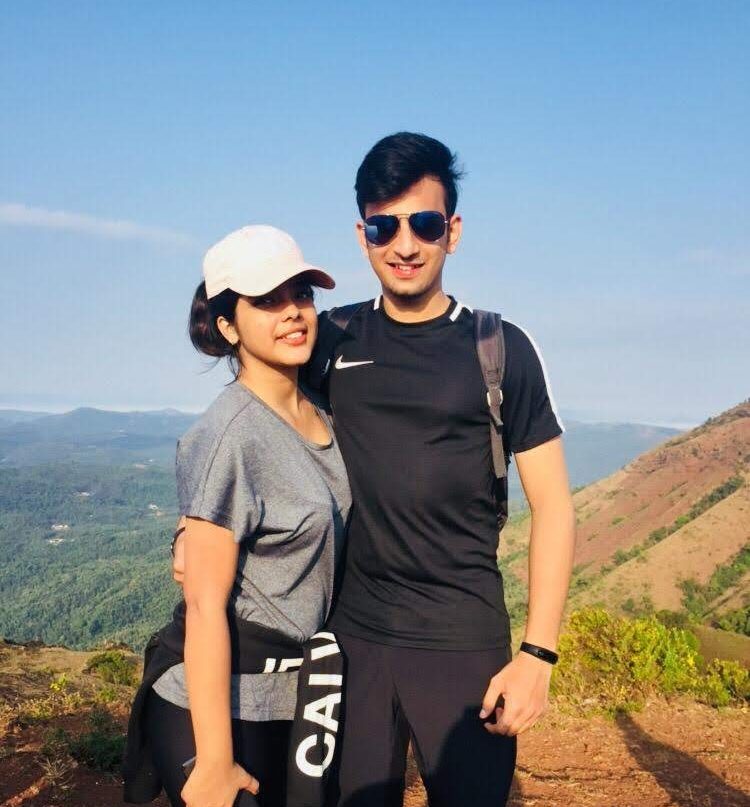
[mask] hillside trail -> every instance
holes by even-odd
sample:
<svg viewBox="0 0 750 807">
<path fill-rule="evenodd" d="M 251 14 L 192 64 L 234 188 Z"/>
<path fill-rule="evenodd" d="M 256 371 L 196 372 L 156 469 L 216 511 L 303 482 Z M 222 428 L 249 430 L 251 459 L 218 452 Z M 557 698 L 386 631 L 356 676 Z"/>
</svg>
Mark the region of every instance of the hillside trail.
<svg viewBox="0 0 750 807">
<path fill-rule="evenodd" d="M 718 711 L 687 700 L 650 701 L 642 712 L 610 720 L 603 717 L 580 718 L 556 712 L 553 707 L 537 726 L 520 737 L 517 769 L 509 807 L 717 807 L 748 807 L 750 803 L 750 735 L 747 710 L 734 709 Z M 43 735 L 38 727 L 31 727 L 0 737 L 0 807 L 109 807 L 122 803 L 121 786 L 118 778 L 89 770 L 81 765 L 65 772 L 45 771 L 40 765 L 39 751 Z M 410 758 L 404 807 L 427 807 L 421 780 Z M 73 714 L 66 719 L 65 728 L 74 732 L 81 717 Z M 165 799 L 158 799 L 153 807 L 168 807 Z"/>
</svg>

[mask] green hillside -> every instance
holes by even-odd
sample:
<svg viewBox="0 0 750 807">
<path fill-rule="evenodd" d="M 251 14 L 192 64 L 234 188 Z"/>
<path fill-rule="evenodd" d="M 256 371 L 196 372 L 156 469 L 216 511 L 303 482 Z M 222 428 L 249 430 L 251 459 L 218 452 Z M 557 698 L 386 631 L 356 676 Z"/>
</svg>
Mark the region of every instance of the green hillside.
<svg viewBox="0 0 750 807">
<path fill-rule="evenodd" d="M 66 464 L 0 470 L 0 636 L 18 640 L 40 639 L 48 644 L 62 644 L 77 648 L 90 647 L 105 641 L 121 641 L 141 647 L 155 627 L 166 621 L 178 593 L 170 578 L 168 547 L 177 512 L 173 471 L 139 464 L 123 467 Z"/>
</svg>

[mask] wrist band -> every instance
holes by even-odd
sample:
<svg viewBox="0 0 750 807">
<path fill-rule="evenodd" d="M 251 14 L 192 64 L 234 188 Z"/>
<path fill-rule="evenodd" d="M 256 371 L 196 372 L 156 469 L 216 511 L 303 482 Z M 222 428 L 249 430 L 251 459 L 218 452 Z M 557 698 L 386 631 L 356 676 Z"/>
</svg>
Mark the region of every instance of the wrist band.
<svg viewBox="0 0 750 807">
<path fill-rule="evenodd" d="M 556 664 L 559 657 L 557 653 L 542 647 L 525 642 L 522 642 L 520 646 L 520 650 L 528 653 L 552 665 Z"/>
<path fill-rule="evenodd" d="M 176 530 L 173 536 L 172 540 L 170 544 L 170 553 L 174 558 L 175 550 L 175 546 L 176 542 L 180 535 L 187 529 L 183 526 Z"/>
</svg>

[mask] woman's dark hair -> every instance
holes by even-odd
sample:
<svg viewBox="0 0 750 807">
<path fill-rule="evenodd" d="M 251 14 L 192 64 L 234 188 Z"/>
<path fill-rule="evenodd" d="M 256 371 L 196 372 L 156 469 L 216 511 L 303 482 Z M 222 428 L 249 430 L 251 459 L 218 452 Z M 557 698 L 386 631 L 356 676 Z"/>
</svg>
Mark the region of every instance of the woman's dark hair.
<svg viewBox="0 0 750 807">
<path fill-rule="evenodd" d="M 229 288 L 209 300 L 207 296 L 205 282 L 201 282 L 196 289 L 191 305 L 188 329 L 191 342 L 198 351 L 216 358 L 227 357 L 231 371 L 237 379 L 240 370 L 239 353 L 239 345 L 232 345 L 223 337 L 216 324 L 217 317 L 224 317 L 230 322 L 234 321 L 236 305 L 241 295 Z"/>
<path fill-rule="evenodd" d="M 441 182 L 445 191 L 446 214 L 449 218 L 455 213 L 458 195 L 457 182 L 462 178 L 463 172 L 457 165 L 457 156 L 438 140 L 423 134 L 406 132 L 399 132 L 383 138 L 374 145 L 364 158 L 357 172 L 355 186 L 357 203 L 361 217 L 365 217 L 365 206 L 369 203 L 386 201 L 400 195 L 425 176 L 433 176 Z"/>
</svg>

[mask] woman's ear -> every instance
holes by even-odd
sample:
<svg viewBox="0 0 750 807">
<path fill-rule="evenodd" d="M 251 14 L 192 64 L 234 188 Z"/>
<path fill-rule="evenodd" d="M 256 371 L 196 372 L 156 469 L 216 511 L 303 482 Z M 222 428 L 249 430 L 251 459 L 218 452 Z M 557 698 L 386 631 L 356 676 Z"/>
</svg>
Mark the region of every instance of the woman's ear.
<svg viewBox="0 0 750 807">
<path fill-rule="evenodd" d="M 221 334 L 232 346 L 236 346 L 239 341 L 239 336 L 233 324 L 223 316 L 219 316 L 216 321 L 216 326 Z"/>
</svg>

